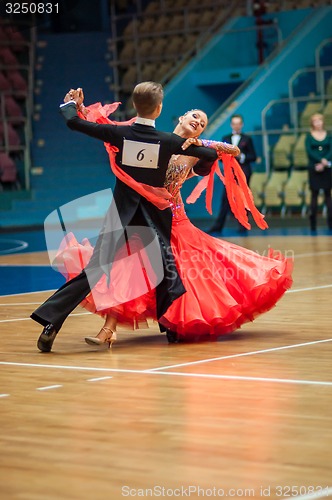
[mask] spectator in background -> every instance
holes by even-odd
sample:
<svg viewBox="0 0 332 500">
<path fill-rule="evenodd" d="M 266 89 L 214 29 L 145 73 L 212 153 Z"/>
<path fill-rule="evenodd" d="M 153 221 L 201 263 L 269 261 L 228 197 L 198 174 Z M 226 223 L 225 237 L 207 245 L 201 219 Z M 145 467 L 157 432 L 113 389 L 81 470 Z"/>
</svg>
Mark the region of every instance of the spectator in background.
<svg viewBox="0 0 332 500">
<path fill-rule="evenodd" d="M 256 161 L 256 154 L 252 139 L 246 134 L 242 133 L 243 125 L 243 117 L 238 114 L 234 114 L 231 118 L 231 123 L 232 134 L 224 136 L 222 140 L 237 146 L 240 148 L 241 152 L 237 159 L 246 177 L 247 183 L 249 186 L 250 178 L 252 173 L 251 162 Z M 219 213 L 213 225 L 209 231 L 211 233 L 219 232 L 221 233 L 224 227 L 228 213 L 230 212 L 230 207 L 225 190 L 221 201 L 221 205 Z M 246 231 L 244 227 L 240 225 L 239 231 L 242 232 Z"/>
<path fill-rule="evenodd" d="M 305 142 L 306 150 L 309 162 L 308 168 L 309 178 L 309 187 L 311 191 L 310 220 L 310 227 L 312 231 L 316 231 L 317 227 L 318 194 L 320 190 L 324 191 L 325 202 L 327 209 L 327 220 L 329 229 L 332 230 L 332 204 L 331 195 L 332 181 L 331 172 L 332 150 L 332 136 L 325 130 L 324 117 L 321 113 L 314 113 L 310 119 L 311 131 L 307 134 Z"/>
</svg>

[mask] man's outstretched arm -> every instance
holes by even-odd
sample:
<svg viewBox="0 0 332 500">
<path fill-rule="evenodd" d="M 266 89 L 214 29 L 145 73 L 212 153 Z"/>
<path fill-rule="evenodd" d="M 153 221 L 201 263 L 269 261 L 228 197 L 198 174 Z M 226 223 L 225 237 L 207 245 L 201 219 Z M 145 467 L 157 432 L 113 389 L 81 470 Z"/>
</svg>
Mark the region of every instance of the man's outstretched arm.
<svg viewBox="0 0 332 500">
<path fill-rule="evenodd" d="M 60 106 L 60 112 L 64 118 L 66 122 L 68 127 L 73 130 L 83 133 L 89 136 L 103 141 L 104 142 L 112 142 L 115 138 L 114 130 L 118 127 L 116 125 L 102 124 L 98 124 L 87 121 L 82 119 L 78 116 L 76 108 L 77 104 L 75 100 L 73 100 L 65 103 Z"/>
</svg>

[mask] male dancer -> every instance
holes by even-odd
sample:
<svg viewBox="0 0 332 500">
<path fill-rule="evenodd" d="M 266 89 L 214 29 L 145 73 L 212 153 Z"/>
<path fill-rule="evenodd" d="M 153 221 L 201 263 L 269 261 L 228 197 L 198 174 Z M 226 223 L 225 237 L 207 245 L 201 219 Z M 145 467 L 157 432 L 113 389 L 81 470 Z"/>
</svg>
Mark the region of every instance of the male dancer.
<svg viewBox="0 0 332 500">
<path fill-rule="evenodd" d="M 194 172 L 199 175 L 208 175 L 213 163 L 217 158 L 216 150 L 192 145 L 183 151 L 184 139 L 174 134 L 156 131 L 154 121 L 162 111 L 163 91 L 161 84 L 153 82 L 144 82 L 137 85 L 133 92 L 133 102 L 138 117 L 134 125 L 122 126 L 92 123 L 78 118 L 76 106 L 81 102 L 81 98 L 74 92 L 73 99 L 60 108 L 69 128 L 81 132 L 110 144 L 118 150 L 115 156 L 116 167 L 121 175 L 121 180 L 117 178 L 112 202 L 106 215 L 104 224 L 89 263 L 80 274 L 65 284 L 31 314 L 31 318 L 45 326 L 36 344 L 43 353 L 51 351 L 54 340 L 66 318 L 91 290 L 113 261 L 117 250 L 123 243 L 123 229 L 131 225 L 149 227 L 156 235 L 160 245 L 164 271 L 164 277 L 156 288 L 157 308 L 157 316 L 161 317 L 175 299 L 184 293 L 185 289 L 178 274 L 170 244 L 172 217 L 171 208 L 159 209 L 151 202 L 152 198 L 132 188 L 133 184 L 127 181 L 129 176 L 133 181 L 158 188 L 163 188 L 167 167 L 172 154 L 182 154 L 201 158 L 194 168 Z M 108 225 L 116 211 L 121 222 L 122 232 Z M 149 164 L 143 162 L 149 156 Z"/>
</svg>

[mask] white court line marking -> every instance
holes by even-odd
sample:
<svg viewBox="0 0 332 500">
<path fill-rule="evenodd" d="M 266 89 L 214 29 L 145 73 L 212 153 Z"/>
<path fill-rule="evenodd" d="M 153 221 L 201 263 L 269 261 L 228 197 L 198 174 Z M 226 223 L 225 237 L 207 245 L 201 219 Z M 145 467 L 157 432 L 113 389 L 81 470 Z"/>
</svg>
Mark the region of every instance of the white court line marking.
<svg viewBox="0 0 332 500">
<path fill-rule="evenodd" d="M 63 365 L 41 364 L 32 363 L 10 362 L 0 362 L 0 365 L 17 366 L 37 368 L 51 368 L 69 370 L 85 371 L 108 372 L 131 373 L 144 373 L 144 370 L 126 369 L 119 369 L 105 368 L 93 367 L 77 366 Z"/>
<path fill-rule="evenodd" d="M 306 291 L 310 291 L 322 289 L 331 288 L 332 284 L 326 284 L 328 285 L 323 285 L 317 286 L 298 289 L 292 289 L 285 292 L 287 293 L 296 293 Z M 23 302 L 19 303 L 0 303 L 0 306 L 8 307 L 9 306 L 16 306 L 35 305 L 39 305 L 42 303 L 40 302 Z M 18 319 L 0 320 L 0 323 L 10 322 L 17 321 L 23 321 L 31 318 L 16 318 Z M 81 316 L 91 314 L 93 314 L 89 312 L 84 312 L 80 313 L 72 313 L 71 316 Z M 3 297 L 10 297 L 10 295 L 8 296 L 0 296 Z M 33 293 L 38 293 L 36 292 L 30 292 Z"/>
<path fill-rule="evenodd" d="M 92 382 L 111 379 L 114 377 L 110 376 L 104 376 L 106 377 L 101 377 L 97 378 L 87 379 L 88 382 Z"/>
<path fill-rule="evenodd" d="M 29 317 L 25 318 L 20 318 L 12 319 L 4 320 L 0 320 L 0 323 L 14 322 L 19 321 L 26 321 L 32 319 Z"/>
<path fill-rule="evenodd" d="M 298 289 L 295 289 L 287 290 L 286 293 L 294 293 L 306 291 L 310 291 L 328 288 L 332 288 L 332 284 L 327 284 L 329 285 L 323 285 L 317 286 Z M 11 306 L 22 306 L 35 305 L 39 305 L 41 304 L 40 300 L 39 302 L 29 302 L 9 303 L 0 303 L 0 307 L 2 306 L 6 307 Z M 93 313 L 79 313 L 75 314 L 71 314 L 74 315 L 78 315 L 91 314 Z M 5 296 L 0 296 L 3 297 L 7 297 Z"/>
<path fill-rule="evenodd" d="M 228 359 L 232 359 L 242 357 L 266 353 L 288 349 L 318 344 L 322 343 L 331 342 L 332 338 L 330 339 L 326 339 L 297 344 L 266 349 L 224 356 L 214 358 L 210 358 L 184 363 L 153 368 L 146 370 L 111 369 L 83 367 L 72 367 L 64 365 L 45 365 L 24 363 L 12 362 L 0 362 L 0 365 L 25 366 L 34 367 L 44 367 L 53 368 L 55 367 L 63 369 L 89 370 L 96 371 L 109 371 L 129 373 L 139 373 L 154 372 L 159 370 L 163 370 L 171 368 L 177 368 L 187 366 L 189 366 Z"/>
<path fill-rule="evenodd" d="M 0 250 L 0 255 L 6 255 L 28 248 L 29 245 L 28 242 L 22 241 L 24 240 L 8 239 L 2 239 L 1 238 L 0 243 L 7 243 L 9 242 L 19 243 L 19 246 L 13 247 L 6 250 Z"/>
<path fill-rule="evenodd" d="M 11 396 L 8 394 L 0 394 L 0 398 Z"/>
<path fill-rule="evenodd" d="M 326 497 L 325 498 L 332 495 L 332 487 L 322 487 L 322 490 L 318 491 L 305 495 L 291 497 L 295 500 L 314 500 L 319 498 Z M 284 498 L 280 500 L 289 500 L 289 496 Z"/>
<path fill-rule="evenodd" d="M 133 373 L 143 375 L 161 375 L 200 378 L 231 380 L 254 381 L 261 382 L 284 383 L 305 385 L 328 386 L 332 386 L 332 382 L 326 381 L 317 381 L 289 379 L 266 378 L 262 377 L 249 377 L 233 375 L 224 375 L 200 373 L 175 372 L 148 370 L 114 369 L 110 368 L 83 367 L 77 366 L 46 365 L 10 362 L 0 362 L 1 365 L 21 366 L 30 367 L 62 369 L 82 371 L 97 371 L 117 373 Z M 50 386 L 47 388 L 62 387 L 60 386 Z M 37 390 L 43 390 L 46 388 L 40 388 Z"/>
<path fill-rule="evenodd" d="M 295 259 L 305 257 L 319 256 L 326 255 L 331 255 L 332 253 L 332 251 L 322 251 L 320 252 L 309 253 L 297 254 L 295 252 Z"/>
<path fill-rule="evenodd" d="M 225 356 L 214 358 L 210 358 L 191 362 L 160 367 L 151 369 L 148 371 L 154 371 L 167 369 L 172 368 L 176 368 L 185 366 L 189 366 L 227 359 L 229 359 L 247 356 L 266 353 L 271 352 L 288 349 L 318 344 L 320 343 L 331 342 L 332 338 L 331 339 L 327 339 L 291 345 L 272 348 L 256 351 L 254 351 Z"/>
<path fill-rule="evenodd" d="M 24 321 L 31 320 L 30 316 L 25 318 L 18 318 L 14 319 L 0 320 L 0 323 L 14 322 L 17 321 Z M 71 317 L 76 316 L 90 315 L 94 313 L 89 312 L 85 312 L 83 313 L 73 313 L 70 315 Z M 6 304 L 6 306 L 10 305 L 11 304 Z M 42 327 L 42 325 L 39 326 Z"/>
<path fill-rule="evenodd" d="M 40 300 L 39 302 L 26 302 L 10 303 L 0 303 L 0 306 L 4 306 L 8 307 L 9 306 L 18 306 L 35 305 L 39 305 L 41 304 Z"/>
<path fill-rule="evenodd" d="M 226 380 L 234 380 L 249 381 L 262 382 L 281 383 L 310 385 L 327 386 L 332 386 L 332 382 L 318 381 L 314 381 L 290 379 L 283 379 L 263 377 L 256 377 L 231 375 L 209 374 L 199 373 L 177 372 L 172 372 L 164 371 L 166 372 L 148 370 L 141 373 L 153 374 L 157 374 L 188 377 L 199 378 L 219 379 Z"/>
<path fill-rule="evenodd" d="M 312 287 L 305 288 L 299 289 L 289 290 L 285 292 L 287 293 L 293 293 L 306 291 L 310 291 L 322 289 L 331 288 L 332 286 L 332 284 L 328 284 L 330 285 L 324 285 Z"/>
<path fill-rule="evenodd" d="M 52 266 L 48 264 L 33 264 L 29 263 L 25 264 L 18 264 L 4 263 L 0 263 L 0 267 L 47 267 L 52 269 Z"/>
<path fill-rule="evenodd" d="M 44 290 L 28 292 L 22 292 L 14 294 L 1 295 L 1 297 L 12 297 L 24 295 L 29 295 L 39 293 L 45 293 L 43 292 L 51 293 L 56 291 L 56 289 L 51 289 L 53 290 Z"/>
<path fill-rule="evenodd" d="M 52 389 L 64 387 L 61 385 L 50 385 L 52 386 L 47 386 L 36 388 L 36 390 L 42 391 Z"/>
</svg>

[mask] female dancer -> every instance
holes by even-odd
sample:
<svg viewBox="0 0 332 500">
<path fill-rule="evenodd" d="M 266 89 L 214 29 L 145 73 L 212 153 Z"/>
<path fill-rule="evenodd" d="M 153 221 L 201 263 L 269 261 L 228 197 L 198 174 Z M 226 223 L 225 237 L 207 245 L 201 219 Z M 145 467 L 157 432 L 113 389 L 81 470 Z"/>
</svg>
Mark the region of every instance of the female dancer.
<svg viewBox="0 0 332 500">
<path fill-rule="evenodd" d="M 187 292 L 177 299 L 162 317 L 157 320 L 167 329 L 169 341 L 184 340 L 193 340 L 205 335 L 212 339 L 235 330 L 246 322 L 251 321 L 260 314 L 272 308 L 292 283 L 291 274 L 292 262 L 271 250 L 267 256 L 261 256 L 256 253 L 228 242 L 213 237 L 200 230 L 192 224 L 186 215 L 180 192 L 182 185 L 192 174 L 192 167 L 198 159 L 179 155 L 172 157 L 168 169 L 165 186 L 172 196 L 171 203 L 173 218 L 171 243 L 178 270 Z M 151 290 L 147 293 L 135 299 L 114 305 L 114 290 L 121 296 L 121 290 L 128 286 L 131 270 L 126 268 L 120 254 L 116 262 L 118 266 L 111 278 L 114 287 L 112 292 L 108 287 L 105 278 L 102 278 L 93 291 L 82 303 L 84 307 L 105 317 L 105 323 L 96 337 L 85 337 L 87 344 L 111 344 L 116 338 L 116 323 L 130 324 L 135 328 L 142 323 L 146 325 L 146 317 L 156 318 L 155 301 L 155 291 Z M 207 116 L 202 110 L 192 110 L 181 116 L 174 132 L 188 139 L 187 144 L 196 143 L 216 148 L 225 164 L 225 174 L 231 170 L 227 165 L 229 156 L 226 152 L 237 156 L 239 152 L 238 148 L 224 143 L 209 141 L 199 141 L 197 138 L 207 125 Z M 73 237 L 70 243 L 58 253 L 58 260 L 64 263 L 68 271 L 72 258 L 77 263 L 77 248 L 80 248 L 82 265 L 86 264 L 93 249 L 86 240 L 82 246 Z M 242 204 L 242 223 L 248 227 L 245 214 L 249 204 L 240 195 L 234 203 L 234 192 L 239 193 L 239 185 L 248 190 L 242 179 L 238 177 L 235 183 L 228 174 L 227 188 L 231 201 L 231 207 L 235 213 Z M 203 179 L 203 184 L 208 186 L 210 198 L 214 172 L 209 177 Z M 268 227 L 252 204 L 251 209 L 262 227 Z M 140 243 L 134 240 L 130 247 L 132 252 L 141 251 Z M 124 255 L 128 255 L 127 249 L 123 249 Z M 238 211 L 235 215 L 241 218 Z M 69 278 L 74 276 L 69 272 Z"/>
</svg>

